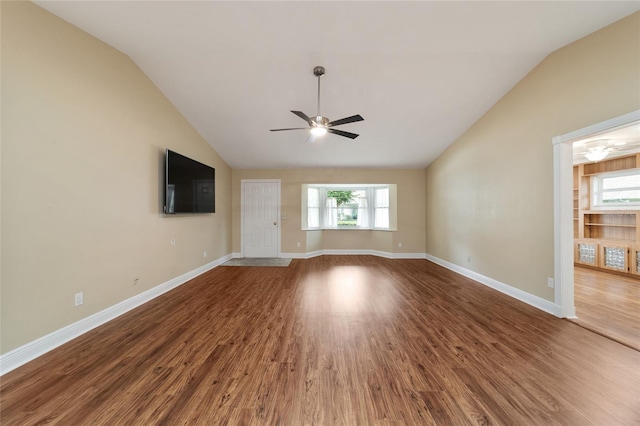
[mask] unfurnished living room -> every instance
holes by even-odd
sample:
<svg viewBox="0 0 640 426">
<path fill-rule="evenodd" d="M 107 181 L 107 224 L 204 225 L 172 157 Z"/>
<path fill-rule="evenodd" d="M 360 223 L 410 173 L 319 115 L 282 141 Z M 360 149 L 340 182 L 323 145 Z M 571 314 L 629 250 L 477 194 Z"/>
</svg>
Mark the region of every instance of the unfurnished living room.
<svg viewBox="0 0 640 426">
<path fill-rule="evenodd" d="M 640 425 L 640 1 L 86 1 L 23 1 L 0 1 L 0 425 L 150 425 L 154 424 L 239 425 Z"/>
</svg>

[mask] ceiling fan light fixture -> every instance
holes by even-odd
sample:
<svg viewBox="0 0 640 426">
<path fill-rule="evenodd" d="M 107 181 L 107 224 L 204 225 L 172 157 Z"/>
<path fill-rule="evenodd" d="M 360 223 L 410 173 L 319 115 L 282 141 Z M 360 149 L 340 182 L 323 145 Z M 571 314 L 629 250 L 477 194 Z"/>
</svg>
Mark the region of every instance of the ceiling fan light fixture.
<svg viewBox="0 0 640 426">
<path fill-rule="evenodd" d="M 322 126 L 315 126 L 317 127 L 312 127 L 310 131 L 314 136 L 321 136 L 326 134 L 327 132 L 327 128 Z"/>
<path fill-rule="evenodd" d="M 588 151 L 588 152 L 584 154 L 587 159 L 594 162 L 600 161 L 606 157 L 608 155 L 609 151 L 608 149 L 599 148 L 595 148 Z"/>
</svg>

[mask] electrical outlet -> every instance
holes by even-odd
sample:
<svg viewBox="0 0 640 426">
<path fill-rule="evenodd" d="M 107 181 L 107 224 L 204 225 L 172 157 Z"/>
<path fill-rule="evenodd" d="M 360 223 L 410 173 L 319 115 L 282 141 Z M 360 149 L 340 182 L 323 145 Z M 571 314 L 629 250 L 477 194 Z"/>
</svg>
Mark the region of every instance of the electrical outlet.
<svg viewBox="0 0 640 426">
<path fill-rule="evenodd" d="M 300 248 L 301 246 L 301 242 L 297 242 L 297 247 Z"/>
<path fill-rule="evenodd" d="M 75 294 L 75 306 L 78 306 L 83 304 L 83 293 L 81 292 Z"/>
<path fill-rule="evenodd" d="M 398 242 L 398 247 L 401 248 L 403 247 L 403 243 L 402 242 Z"/>
<path fill-rule="evenodd" d="M 548 277 L 547 282 L 548 289 L 549 288 L 554 288 L 555 282 L 554 284 L 554 279 L 550 277 Z"/>
<path fill-rule="evenodd" d="M 468 256 L 467 261 L 469 263 L 471 263 L 471 256 Z"/>
<path fill-rule="evenodd" d="M 174 246 L 176 245 L 176 240 L 174 239 L 173 238 L 170 242 L 171 245 Z"/>
<path fill-rule="evenodd" d="M 206 258 L 207 256 L 207 251 L 203 251 L 203 258 Z"/>
</svg>

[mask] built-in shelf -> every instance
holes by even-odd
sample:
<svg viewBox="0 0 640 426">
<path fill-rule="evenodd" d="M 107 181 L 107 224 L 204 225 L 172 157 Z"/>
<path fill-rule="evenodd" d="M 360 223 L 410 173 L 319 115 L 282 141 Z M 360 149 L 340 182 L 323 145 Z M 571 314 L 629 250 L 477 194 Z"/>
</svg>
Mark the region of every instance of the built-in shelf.
<svg viewBox="0 0 640 426">
<path fill-rule="evenodd" d="M 585 223 L 585 226 L 593 226 L 612 227 L 623 227 L 636 228 L 636 226 L 634 225 L 614 224 L 593 223 Z"/>
<path fill-rule="evenodd" d="M 590 200 L 591 176 L 600 173 L 636 168 L 640 165 L 639 154 L 597 162 L 574 166 L 573 175 L 574 180 L 573 197 L 573 220 L 575 244 L 575 252 L 574 259 L 575 263 L 622 273 L 640 276 L 640 210 L 592 210 Z"/>
<path fill-rule="evenodd" d="M 601 212 L 585 211 L 583 214 L 583 238 L 590 238 L 616 240 L 621 240 L 633 243 L 637 243 L 637 216 L 636 212 Z"/>
</svg>

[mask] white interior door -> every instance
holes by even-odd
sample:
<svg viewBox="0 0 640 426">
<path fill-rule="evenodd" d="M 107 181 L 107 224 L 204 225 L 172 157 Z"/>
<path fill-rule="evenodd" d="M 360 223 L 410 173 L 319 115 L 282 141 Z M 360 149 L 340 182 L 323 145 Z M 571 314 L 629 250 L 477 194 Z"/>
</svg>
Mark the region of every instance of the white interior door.
<svg viewBox="0 0 640 426">
<path fill-rule="evenodd" d="M 277 257 L 279 242 L 279 206 L 280 198 L 279 193 L 280 185 L 279 181 L 242 181 L 243 199 L 243 219 L 242 223 L 243 249 L 244 257 Z"/>
</svg>

